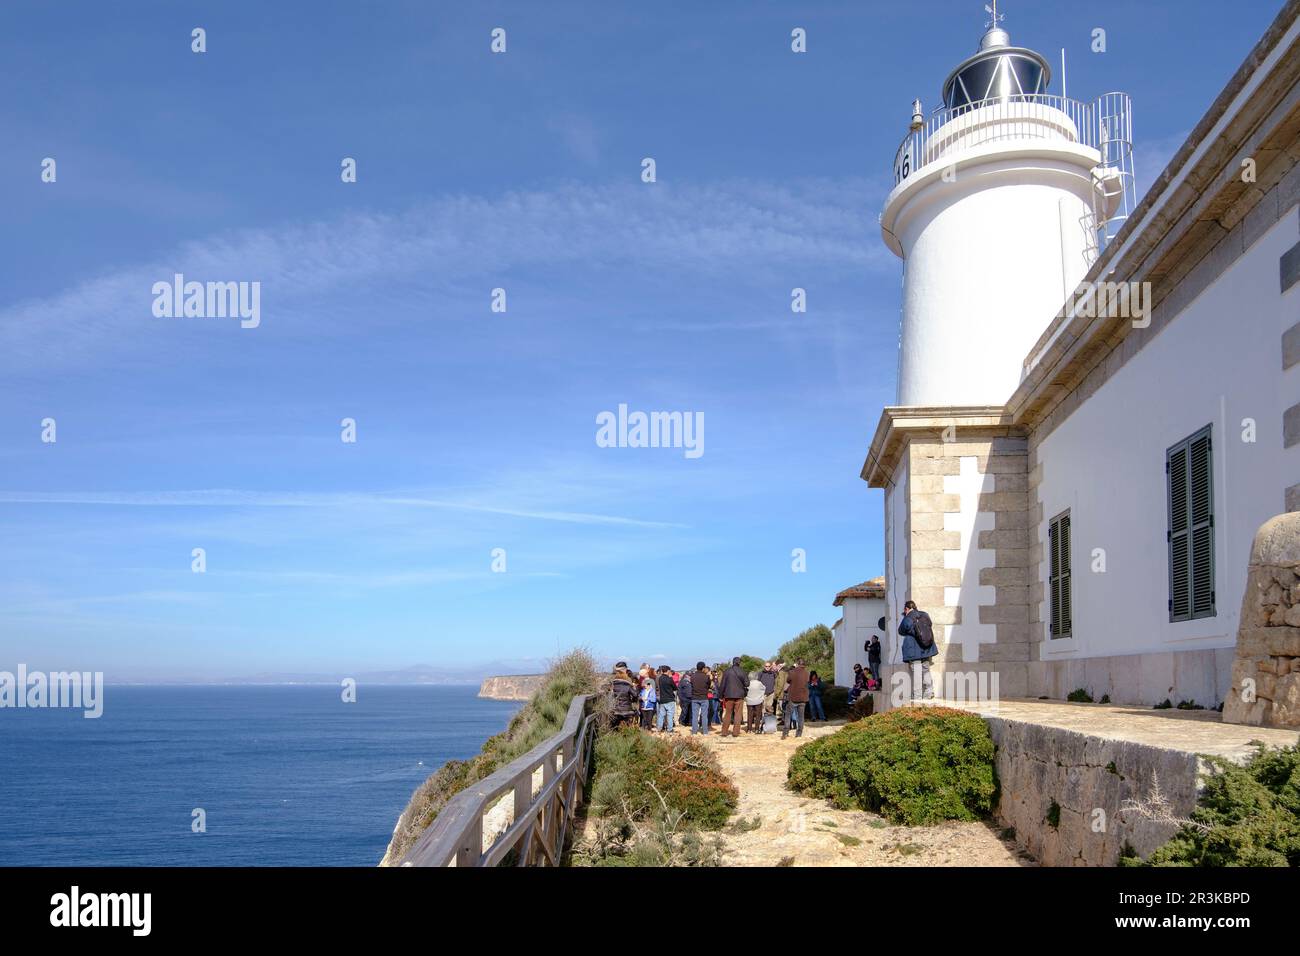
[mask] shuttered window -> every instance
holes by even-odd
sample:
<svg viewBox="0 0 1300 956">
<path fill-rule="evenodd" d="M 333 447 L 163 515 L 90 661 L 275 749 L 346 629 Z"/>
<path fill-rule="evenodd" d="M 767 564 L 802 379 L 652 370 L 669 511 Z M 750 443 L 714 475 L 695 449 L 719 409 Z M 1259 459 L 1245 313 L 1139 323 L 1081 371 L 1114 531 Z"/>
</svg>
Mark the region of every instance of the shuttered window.
<svg viewBox="0 0 1300 956">
<path fill-rule="evenodd" d="M 1050 638 L 1067 638 L 1072 634 L 1070 535 L 1070 515 L 1068 511 L 1051 520 L 1049 526 L 1049 578 Z"/>
<path fill-rule="evenodd" d="M 1206 427 L 1168 450 L 1166 467 L 1168 491 L 1169 530 L 1168 534 L 1170 594 L 1168 605 L 1171 622 L 1215 616 L 1214 553 L 1214 526 L 1211 425 Z"/>
</svg>

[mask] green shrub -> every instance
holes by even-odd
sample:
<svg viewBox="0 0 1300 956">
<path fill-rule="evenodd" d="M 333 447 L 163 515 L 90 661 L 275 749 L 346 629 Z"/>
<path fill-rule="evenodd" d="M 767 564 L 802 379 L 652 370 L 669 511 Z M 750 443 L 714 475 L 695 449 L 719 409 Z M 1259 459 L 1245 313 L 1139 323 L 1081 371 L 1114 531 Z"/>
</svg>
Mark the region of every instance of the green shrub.
<svg viewBox="0 0 1300 956">
<path fill-rule="evenodd" d="M 635 728 L 624 728 L 601 735 L 597 740 L 591 798 L 591 809 L 600 816 L 619 818 L 632 822 L 648 819 L 664 811 L 682 815 L 684 822 L 703 830 L 716 830 L 722 827 L 735 809 L 739 794 L 719 767 L 713 755 L 688 737 L 651 736 Z"/>
<path fill-rule="evenodd" d="M 707 837 L 704 832 L 720 830 L 734 811 L 739 795 L 709 751 L 687 737 L 654 737 L 635 728 L 625 728 L 599 736 L 594 756 L 595 768 L 588 809 L 593 818 L 589 838 L 574 849 L 569 862 L 578 865 L 607 866 L 715 866 L 721 863 L 722 844 L 719 837 Z"/>
<path fill-rule="evenodd" d="M 791 758 L 787 782 L 797 792 L 828 799 L 840 809 L 856 808 L 880 812 L 894 823 L 927 825 L 950 819 L 971 820 L 989 814 L 996 789 L 993 761 L 994 748 L 986 723 L 979 717 L 962 711 L 938 707 L 910 707 L 872 716 L 800 747 Z"/>
<path fill-rule="evenodd" d="M 1071 702 L 1079 702 L 1092 703 L 1094 700 L 1090 693 L 1084 688 L 1080 688 L 1070 692 L 1067 696 L 1067 700 Z"/>
<path fill-rule="evenodd" d="M 828 719 L 836 719 L 846 716 L 849 710 L 848 699 L 849 689 L 833 684 L 826 684 L 823 689 L 822 700 L 824 710 Z"/>
<path fill-rule="evenodd" d="M 1134 854 L 1122 857 L 1120 865 L 1227 867 L 1232 866 L 1300 866 L 1300 743 L 1289 747 L 1268 749 L 1260 745 L 1257 753 L 1243 766 L 1215 757 L 1204 757 L 1213 770 L 1205 779 L 1197 809 L 1191 814 L 1191 824 L 1184 824 L 1172 838 L 1143 861 Z"/>
<path fill-rule="evenodd" d="M 515 715 L 505 731 L 487 739 L 478 755 L 466 761 L 450 760 L 416 789 L 400 817 L 385 855 L 385 863 L 396 863 L 406 854 L 450 799 L 457 793 L 532 749 L 561 730 L 573 697 L 596 692 L 605 679 L 598 674 L 594 660 L 586 650 L 575 650 L 554 662 L 539 688 Z"/>
</svg>

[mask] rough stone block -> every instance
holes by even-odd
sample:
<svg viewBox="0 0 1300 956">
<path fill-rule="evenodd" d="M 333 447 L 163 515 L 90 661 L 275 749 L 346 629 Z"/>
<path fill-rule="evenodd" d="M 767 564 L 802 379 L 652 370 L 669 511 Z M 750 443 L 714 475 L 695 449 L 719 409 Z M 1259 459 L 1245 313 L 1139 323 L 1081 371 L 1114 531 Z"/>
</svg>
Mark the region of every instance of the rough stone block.
<svg viewBox="0 0 1300 956">
<path fill-rule="evenodd" d="M 1019 530 L 985 530 L 978 533 L 977 547 L 985 549 L 1027 549 L 1031 544 L 1029 531 L 1025 529 Z"/>
<path fill-rule="evenodd" d="M 979 607 L 979 613 L 980 623 L 1021 623 L 1028 624 L 1029 616 L 1029 608 L 1027 604 L 1014 605 L 1010 604 L 991 606 L 983 605 Z"/>
<path fill-rule="evenodd" d="M 1027 585 L 1030 579 L 1030 569 L 1023 564 L 1018 566 L 1002 566 L 980 569 L 979 580 L 980 585 L 1000 587 L 1005 586 L 1022 586 Z"/>
</svg>

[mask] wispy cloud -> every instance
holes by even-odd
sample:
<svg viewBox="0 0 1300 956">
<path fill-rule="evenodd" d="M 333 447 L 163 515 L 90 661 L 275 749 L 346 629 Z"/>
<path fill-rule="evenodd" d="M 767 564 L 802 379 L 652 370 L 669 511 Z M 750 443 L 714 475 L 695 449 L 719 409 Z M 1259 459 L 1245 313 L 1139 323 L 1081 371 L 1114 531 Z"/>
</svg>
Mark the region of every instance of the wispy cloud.
<svg viewBox="0 0 1300 956">
<path fill-rule="evenodd" d="M 645 520 L 614 515 L 567 511 L 525 509 L 406 495 L 363 493 L 264 492 L 227 489 L 118 492 L 66 491 L 60 492 L 0 491 L 0 504 L 36 504 L 147 507 L 203 507 L 312 508 L 343 509 L 364 507 L 430 508 L 483 513 L 538 520 L 590 525 L 619 525 L 652 528 L 682 528 L 687 526 L 677 523 Z"/>
<path fill-rule="evenodd" d="M 82 281 L 58 293 L 0 308 L 0 365 L 27 370 L 74 367 L 139 353 L 156 359 L 161 347 L 153 332 L 169 320 L 152 316 L 152 284 L 178 272 L 198 281 L 256 280 L 262 283 L 262 311 L 268 326 L 293 334 L 320 335 L 327 314 L 319 306 L 340 290 L 358 293 L 371 288 L 380 297 L 405 284 L 457 285 L 485 275 L 498 278 L 512 270 L 570 265 L 588 269 L 623 266 L 704 277 L 730 274 L 763 275 L 765 270 L 809 267 L 850 276 L 872 265 L 894 269 L 893 260 L 871 238 L 869 187 L 864 180 L 808 180 L 784 185 L 759 180 L 677 185 L 666 175 L 658 184 L 564 185 L 550 190 L 506 193 L 492 198 L 459 194 L 419 204 L 401 213 L 359 212 L 327 220 L 211 236 L 184 243 L 169 257 Z"/>
</svg>

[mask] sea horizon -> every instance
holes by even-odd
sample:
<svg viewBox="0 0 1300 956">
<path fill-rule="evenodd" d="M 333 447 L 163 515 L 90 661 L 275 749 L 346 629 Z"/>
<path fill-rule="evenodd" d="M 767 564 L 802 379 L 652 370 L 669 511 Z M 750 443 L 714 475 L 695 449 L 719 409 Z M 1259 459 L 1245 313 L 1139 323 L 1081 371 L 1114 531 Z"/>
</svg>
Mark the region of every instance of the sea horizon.
<svg viewBox="0 0 1300 956">
<path fill-rule="evenodd" d="M 412 792 L 446 761 L 474 756 L 488 737 L 504 730 L 521 703 L 480 698 L 471 684 L 359 685 L 355 702 L 346 703 L 337 684 L 120 684 L 98 719 L 86 720 L 78 709 L 28 708 L 7 710 L 0 721 L 0 755 L 13 771 L 0 777 L 0 865 L 163 866 L 375 866 L 382 858 L 392 831 Z"/>
</svg>

